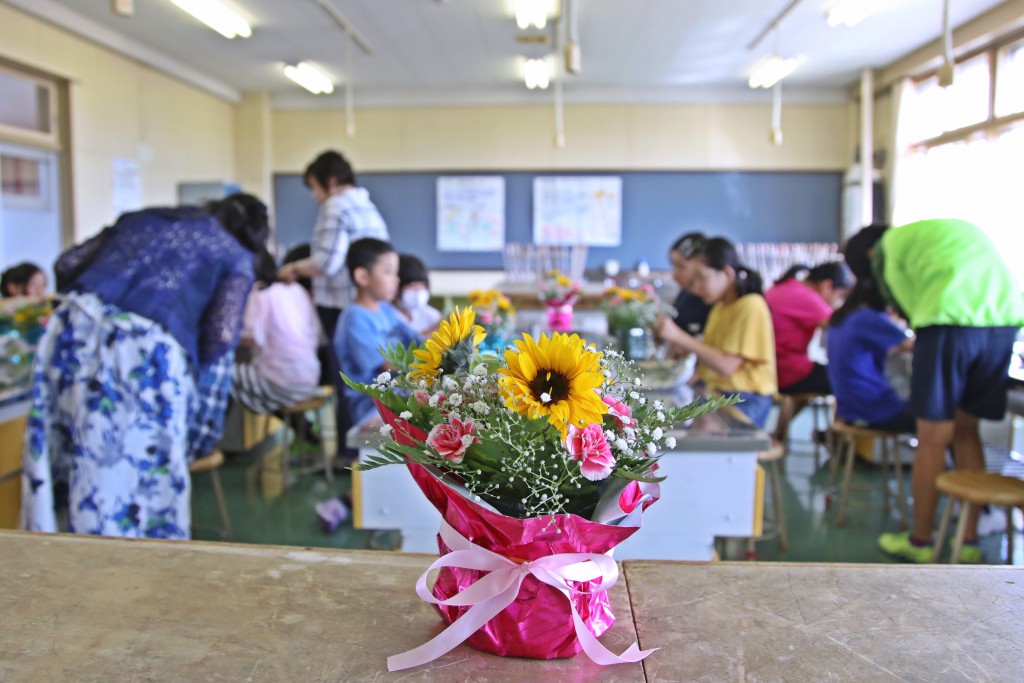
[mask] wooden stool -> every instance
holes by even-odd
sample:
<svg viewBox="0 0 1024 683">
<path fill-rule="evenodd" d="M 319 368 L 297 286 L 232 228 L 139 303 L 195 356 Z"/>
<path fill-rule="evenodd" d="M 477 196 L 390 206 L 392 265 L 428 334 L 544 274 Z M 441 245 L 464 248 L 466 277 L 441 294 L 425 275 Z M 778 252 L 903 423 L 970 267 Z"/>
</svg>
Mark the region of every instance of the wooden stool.
<svg viewBox="0 0 1024 683">
<path fill-rule="evenodd" d="M 849 504 L 853 465 L 856 458 L 856 444 L 861 439 L 881 439 L 882 445 L 883 499 L 883 507 L 887 512 L 890 508 L 889 468 L 894 469 L 897 485 L 897 494 L 901 528 L 906 528 L 907 523 L 906 500 L 903 483 L 902 466 L 899 456 L 898 432 L 856 426 L 837 419 L 832 426 L 832 433 L 835 439 L 835 455 L 832 460 L 831 469 L 831 480 L 834 487 L 838 468 L 842 466 L 843 472 L 840 493 L 840 502 L 836 525 L 840 527 L 845 524 L 846 511 Z M 868 506 L 871 504 L 856 502 L 861 505 Z"/>
<path fill-rule="evenodd" d="M 835 401 L 833 396 L 828 394 L 805 393 L 801 394 L 783 395 L 786 399 L 796 402 L 803 401 L 812 412 L 813 426 L 812 436 L 815 470 L 820 466 L 820 450 L 822 445 L 816 438 L 819 433 L 828 433 L 832 426 Z"/>
<path fill-rule="evenodd" d="M 209 472 L 221 521 L 221 528 L 215 528 L 223 540 L 230 540 L 231 534 L 231 525 L 218 471 L 224 461 L 224 455 L 220 450 L 214 449 L 207 455 L 192 462 L 189 466 L 190 475 L 202 472 Z M 200 526 L 193 523 L 193 527 Z"/>
<path fill-rule="evenodd" d="M 302 417 L 310 410 L 316 415 L 315 422 L 320 428 L 320 446 L 322 461 L 320 465 L 300 470 L 300 472 L 306 473 L 322 469 L 328 482 L 333 482 L 332 460 L 337 450 L 336 444 L 333 453 L 329 446 L 330 437 L 337 443 L 337 434 L 329 435 L 325 433 L 321 410 L 328 407 L 333 411 L 334 391 L 333 386 L 320 386 L 317 394 L 306 400 L 284 408 L 279 411 L 282 417 L 293 429 L 285 431 L 282 466 L 283 470 L 284 485 L 287 489 L 289 481 L 289 456 L 293 437 L 301 441 L 305 435 L 305 421 Z"/>
<path fill-rule="evenodd" d="M 981 471 L 957 470 L 941 474 L 936 481 L 938 491 L 949 496 L 941 521 L 932 561 L 937 563 L 952 514 L 952 498 L 961 500 L 961 510 L 951 555 L 950 563 L 954 563 L 959 559 L 966 530 L 966 523 L 972 505 L 993 505 L 1005 507 L 1007 518 L 1007 564 L 1013 564 L 1013 508 L 1024 508 L 1024 480 Z"/>
<path fill-rule="evenodd" d="M 747 543 L 747 558 L 753 560 L 756 556 L 755 544 L 756 540 L 763 540 L 773 535 L 777 536 L 780 551 L 784 551 L 788 548 L 782 492 L 780 469 L 786 453 L 785 447 L 779 441 L 773 441 L 772 447 L 767 451 L 757 453 L 757 461 L 764 469 L 772 501 L 773 514 L 771 519 L 774 531 L 768 534 L 763 534 L 759 537 L 749 537 Z M 762 510 L 765 508 L 762 502 Z"/>
</svg>

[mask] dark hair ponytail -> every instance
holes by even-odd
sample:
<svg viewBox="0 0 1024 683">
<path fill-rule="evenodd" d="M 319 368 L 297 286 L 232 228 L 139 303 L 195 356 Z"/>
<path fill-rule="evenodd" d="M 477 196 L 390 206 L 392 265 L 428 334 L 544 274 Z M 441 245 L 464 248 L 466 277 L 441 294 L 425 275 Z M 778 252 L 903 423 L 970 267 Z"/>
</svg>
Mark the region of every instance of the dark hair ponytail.
<svg viewBox="0 0 1024 683">
<path fill-rule="evenodd" d="M 235 193 L 223 199 L 208 203 L 204 208 L 211 215 L 250 252 L 257 253 L 265 247 L 269 234 L 269 223 L 267 207 L 264 203 L 252 195 L 243 193 Z"/>
<path fill-rule="evenodd" d="M 852 291 L 845 301 L 831 316 L 829 322 L 830 327 L 839 325 L 850 315 L 855 311 L 864 306 L 877 311 L 886 311 L 887 305 L 873 277 L 867 276 L 857 280 Z"/>
<path fill-rule="evenodd" d="M 803 264 L 795 264 L 786 271 L 776 280 L 774 284 L 778 285 L 791 280 L 805 281 L 812 270 L 809 267 Z"/>
<path fill-rule="evenodd" d="M 694 254 L 694 258 L 699 258 L 707 265 L 715 270 L 722 271 L 727 267 L 732 268 L 735 273 L 734 287 L 738 298 L 750 294 L 763 294 L 763 283 L 760 274 L 744 265 L 740 262 L 738 254 L 733 244 L 725 238 L 716 237 L 706 241 L 701 249 Z"/>
</svg>

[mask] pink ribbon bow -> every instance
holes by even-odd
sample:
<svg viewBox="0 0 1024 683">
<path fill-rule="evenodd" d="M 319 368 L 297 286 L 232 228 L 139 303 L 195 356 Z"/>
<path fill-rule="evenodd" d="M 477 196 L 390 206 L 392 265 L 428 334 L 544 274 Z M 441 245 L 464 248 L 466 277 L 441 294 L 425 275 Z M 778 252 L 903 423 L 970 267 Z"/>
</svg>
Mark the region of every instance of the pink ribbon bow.
<svg viewBox="0 0 1024 683">
<path fill-rule="evenodd" d="M 607 591 L 618 580 L 618 566 L 610 556 L 598 553 L 562 553 L 549 555 L 536 560 L 518 563 L 472 543 L 443 521 L 440 532 L 443 541 L 453 551 L 434 562 L 417 580 L 416 593 L 425 601 L 432 604 L 472 607 L 440 634 L 421 646 L 388 658 L 388 671 L 397 671 L 417 666 L 438 658 L 464 641 L 514 601 L 518 595 L 523 580 L 530 575 L 562 592 L 570 602 L 576 635 L 585 653 L 597 664 L 604 665 L 639 662 L 658 648 L 640 651 L 635 642 L 621 656 L 617 656 L 602 645 L 585 625 L 570 597 L 576 590 L 569 586 L 568 581 L 585 582 L 601 578 L 600 591 Z M 441 567 L 457 567 L 490 572 L 463 591 L 445 600 L 434 598 L 427 586 L 427 577 L 430 572 Z"/>
</svg>

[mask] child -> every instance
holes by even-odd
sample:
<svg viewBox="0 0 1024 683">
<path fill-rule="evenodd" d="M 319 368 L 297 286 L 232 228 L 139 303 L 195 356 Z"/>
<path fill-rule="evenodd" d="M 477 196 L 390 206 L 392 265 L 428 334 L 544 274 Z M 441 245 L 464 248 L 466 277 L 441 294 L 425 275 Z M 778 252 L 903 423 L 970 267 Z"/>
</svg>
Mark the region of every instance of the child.
<svg viewBox="0 0 1024 683">
<path fill-rule="evenodd" d="M 681 289 L 673 305 L 676 312 L 675 323 L 677 327 L 695 336 L 702 334 L 711 309 L 709 305 L 692 293 L 694 265 L 694 254 L 702 248 L 707 239 L 702 233 L 688 233 L 677 239 L 670 249 L 670 259 L 672 266 L 672 277 Z"/>
<path fill-rule="evenodd" d="M 298 284 L 276 283 L 276 265 L 270 253 L 264 250 L 255 259 L 254 267 L 257 284 L 249 295 L 243 321 L 242 340 L 252 348 L 252 360 L 248 363 L 237 363 L 234 367 L 232 396 L 251 411 L 263 414 L 270 413 L 310 398 L 318 389 L 321 366 L 316 354 L 320 325 L 309 294 Z"/>
<path fill-rule="evenodd" d="M 346 256 L 346 265 L 357 293 L 352 305 L 346 308 L 338 324 L 334 339 L 342 373 L 355 382 L 369 383 L 381 372 L 394 369 L 385 360 L 380 350 L 396 342 L 407 344 L 420 341 L 421 337 L 403 320 L 401 315 L 390 302 L 396 297 L 399 286 L 399 257 L 389 243 L 373 238 L 364 238 L 351 243 Z M 372 400 L 366 395 L 345 386 L 350 420 L 354 425 L 374 412 Z"/>
<path fill-rule="evenodd" d="M 697 375 L 713 393 L 739 395 L 743 402 L 736 405 L 756 426 L 763 428 L 772 406 L 772 398 L 777 389 L 773 330 L 769 311 L 761 290 L 761 278 L 756 272 L 742 265 L 733 244 L 722 238 L 714 238 L 705 242 L 692 256 L 695 263 L 692 286 L 693 293 L 712 306 L 702 342 L 677 326 L 670 318 L 661 314 L 655 324 L 656 332 L 679 352 L 695 354 L 698 360 Z"/>
<path fill-rule="evenodd" d="M 0 297 L 25 297 L 40 298 L 46 295 L 47 279 L 45 272 L 38 266 L 30 262 L 24 262 L 6 269 L 0 277 Z"/>
<path fill-rule="evenodd" d="M 871 276 L 858 281 L 851 296 L 831 317 L 827 342 L 830 361 L 827 369 L 833 392 L 836 397 L 838 416 L 848 423 L 861 423 L 874 428 L 914 434 L 916 427 L 914 418 L 908 413 L 906 401 L 897 394 L 885 375 L 885 364 L 890 353 L 899 350 L 910 350 L 914 339 L 886 313 L 886 305 Z"/>
<path fill-rule="evenodd" d="M 816 332 L 827 324 L 832 313 L 846 298 L 854 284 L 854 276 L 844 262 L 832 261 L 810 268 L 803 266 L 794 267 L 764 295 L 771 313 L 775 337 L 776 361 L 780 394 L 814 394 L 827 395 L 832 393 L 826 366 L 815 362 L 808 356 L 808 348 Z M 791 399 L 785 403 L 778 422 L 776 438 L 783 443 L 787 442 L 789 422 L 807 403 Z"/>
<path fill-rule="evenodd" d="M 431 334 L 438 329 L 442 316 L 439 310 L 429 305 L 430 294 L 428 269 L 418 257 L 408 254 L 400 254 L 399 259 L 399 292 L 394 302 L 395 306 L 414 330 L 423 336 Z"/>
</svg>

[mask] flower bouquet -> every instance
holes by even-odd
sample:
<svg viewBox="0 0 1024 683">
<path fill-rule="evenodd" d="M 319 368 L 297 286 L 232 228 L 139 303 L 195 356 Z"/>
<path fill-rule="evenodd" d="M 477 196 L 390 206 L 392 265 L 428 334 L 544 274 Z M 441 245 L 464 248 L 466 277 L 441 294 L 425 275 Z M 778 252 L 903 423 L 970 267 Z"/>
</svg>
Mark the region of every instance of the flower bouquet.
<svg viewBox="0 0 1024 683">
<path fill-rule="evenodd" d="M 512 337 L 514 331 L 515 309 L 510 299 L 497 289 L 488 290 L 474 290 L 470 292 L 469 297 L 470 304 L 476 312 L 477 321 L 485 331 L 486 337 L 481 343 L 481 350 L 498 352 L 503 350 L 506 342 Z"/>
<path fill-rule="evenodd" d="M 613 286 L 606 290 L 599 305 L 607 317 L 609 334 L 614 337 L 627 358 L 633 360 L 645 360 L 650 356 L 651 336 L 650 330 L 658 313 L 668 313 L 672 311 L 657 296 L 653 287 L 647 283 L 636 289 Z"/>
<path fill-rule="evenodd" d="M 360 471 L 393 464 L 406 464 L 421 490 L 443 516 L 438 545 L 441 557 L 426 571 L 441 568 L 434 586 L 428 589 L 425 572 L 416 586 L 420 597 L 436 606 L 450 627 L 425 645 L 389 659 L 389 670 L 399 670 L 431 661 L 464 641 L 479 649 L 501 655 L 546 658 L 574 656 L 582 650 L 601 665 L 638 660 L 647 655 L 634 646 L 618 657 L 596 641 L 614 622 L 606 592 L 617 579 L 617 566 L 607 554 L 639 528 L 643 510 L 659 498 L 657 464 L 661 450 L 676 445 L 666 429 L 732 401 L 724 399 L 674 408 L 646 398 L 633 365 L 615 351 L 602 353 L 578 336 L 558 333 L 517 339 L 500 355 L 477 353 L 485 334 L 472 308 L 455 311 L 423 345 L 389 347 L 384 353 L 395 372 L 384 372 L 370 384 L 346 383 L 373 398 L 384 420 L 377 454 L 358 464 Z"/>
<path fill-rule="evenodd" d="M 548 307 L 548 327 L 551 331 L 568 332 L 572 330 L 573 309 L 581 288 L 580 284 L 557 270 L 551 270 L 542 282 L 541 287 L 541 298 Z"/>
</svg>

